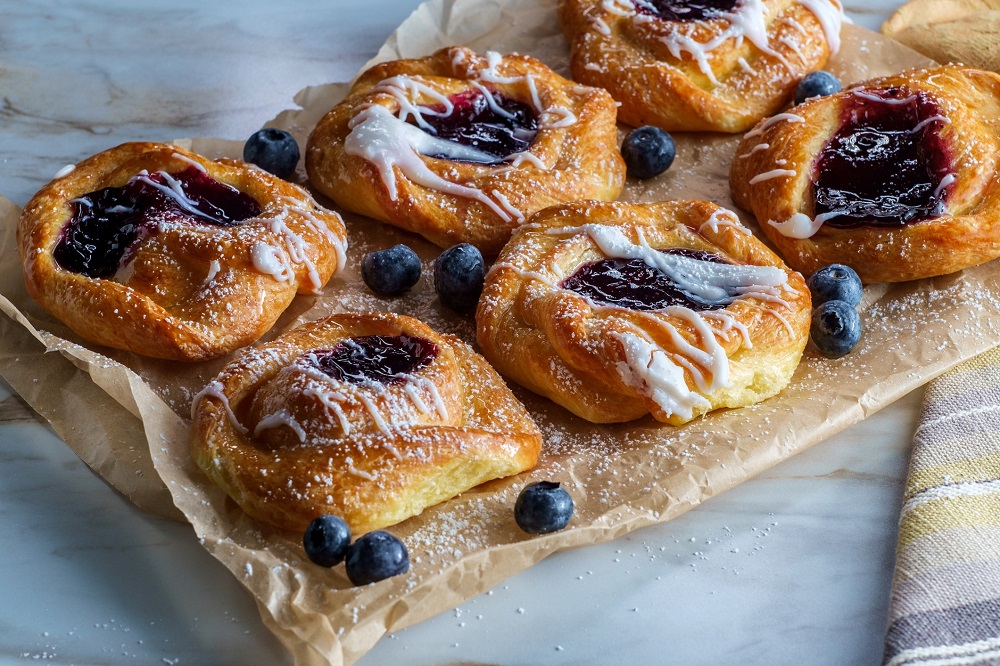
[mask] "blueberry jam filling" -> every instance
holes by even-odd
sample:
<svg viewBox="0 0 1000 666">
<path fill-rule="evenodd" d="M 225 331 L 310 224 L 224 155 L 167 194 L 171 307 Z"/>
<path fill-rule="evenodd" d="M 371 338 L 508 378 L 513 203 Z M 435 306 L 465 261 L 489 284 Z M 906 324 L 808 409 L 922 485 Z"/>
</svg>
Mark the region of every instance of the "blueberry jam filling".
<svg viewBox="0 0 1000 666">
<path fill-rule="evenodd" d="M 413 373 L 431 363 L 438 354 L 438 347 L 432 342 L 422 338 L 404 335 L 395 336 L 364 336 L 349 338 L 339 343 L 331 349 L 315 353 L 314 366 L 334 379 L 354 384 L 363 384 L 373 381 L 388 385 L 402 382 L 407 374 Z"/>
<path fill-rule="evenodd" d="M 636 0 L 635 4 L 638 11 L 642 13 L 654 15 L 666 20 L 675 21 L 689 21 L 710 20 L 732 13 L 742 4 L 742 0 L 699 0 L 695 1 L 673 0 Z"/>
<path fill-rule="evenodd" d="M 950 155 L 939 132 L 946 122 L 936 103 L 923 93 L 910 94 L 898 87 L 877 91 L 857 91 L 849 96 L 841 117 L 841 127 L 819 154 L 813 172 L 816 215 L 835 213 L 823 223 L 839 229 L 862 226 L 895 227 L 940 216 L 950 190 L 946 179 L 952 171 Z"/>
<path fill-rule="evenodd" d="M 564 288 L 579 293 L 595 303 L 640 311 L 653 311 L 672 306 L 681 306 L 697 311 L 715 310 L 726 307 L 726 303 L 708 303 L 683 290 L 665 274 L 640 259 L 611 258 L 583 265 L 560 285 Z M 696 250 L 672 249 L 660 251 L 668 254 L 685 256 L 694 259 L 715 263 L 727 263 L 718 255 Z"/>
<path fill-rule="evenodd" d="M 489 96 L 478 88 L 451 96 L 452 112 L 445 115 L 446 107 L 442 105 L 424 107 L 429 113 L 423 113 L 423 120 L 428 126 L 420 125 L 423 129 L 437 137 L 476 149 L 494 157 L 494 164 L 502 162 L 505 157 L 527 150 L 537 135 L 537 119 L 531 106 L 492 92 Z M 430 157 L 450 159 L 446 156 L 431 154 Z"/>
<path fill-rule="evenodd" d="M 64 269 L 93 278 L 106 278 L 114 275 L 126 260 L 138 241 L 155 233 L 160 221 L 184 221 L 215 226 L 232 226 L 260 214 L 261 208 L 253 198 L 213 178 L 196 167 L 190 167 L 173 175 L 162 172 L 137 174 L 122 187 L 110 187 L 86 194 L 72 201 L 73 214 L 64 228 L 53 253 L 56 261 Z"/>
</svg>

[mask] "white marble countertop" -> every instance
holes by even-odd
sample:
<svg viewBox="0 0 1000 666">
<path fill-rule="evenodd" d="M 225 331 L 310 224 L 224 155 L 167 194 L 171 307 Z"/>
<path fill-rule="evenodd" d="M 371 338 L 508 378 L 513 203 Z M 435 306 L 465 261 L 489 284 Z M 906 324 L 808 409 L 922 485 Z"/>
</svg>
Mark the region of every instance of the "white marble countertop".
<svg viewBox="0 0 1000 666">
<path fill-rule="evenodd" d="M 861 423 L 673 521 L 603 544 L 557 554 L 485 594 L 422 624 L 384 639 L 361 663 L 443 664 L 475 663 L 876 664 L 881 655 L 899 507 L 911 437 L 920 406 L 919 390 Z M 60 167 L 123 141 L 208 136 L 242 139 L 287 106 L 302 87 L 350 78 L 416 5 L 416 0 L 340 0 L 332 3 L 247 1 L 236 4 L 181 0 L 168 3 L 38 1 L 0 4 L 0 193 L 21 205 Z M 291 660 L 261 622 L 253 601 L 231 575 L 199 546 L 190 527 L 149 517 L 133 508 L 90 471 L 4 383 L 0 386 L 0 663 L 115 664 L 281 664 Z M 847 10 L 856 23 L 875 29 L 899 3 L 883 0 Z"/>
</svg>

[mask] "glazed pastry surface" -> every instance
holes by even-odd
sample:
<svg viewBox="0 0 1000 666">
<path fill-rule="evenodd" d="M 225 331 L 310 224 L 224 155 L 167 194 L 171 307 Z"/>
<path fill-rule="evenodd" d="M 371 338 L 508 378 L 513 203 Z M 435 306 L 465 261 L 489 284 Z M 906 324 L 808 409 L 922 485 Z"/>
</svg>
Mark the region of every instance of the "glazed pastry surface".
<svg viewBox="0 0 1000 666">
<path fill-rule="evenodd" d="M 478 54 L 464 47 L 447 47 L 425 58 L 379 63 L 361 75 L 345 99 L 319 122 L 307 142 L 306 163 L 311 183 L 341 207 L 417 233 L 443 247 L 469 241 L 485 253 L 495 255 L 526 216 L 547 205 L 582 198 L 613 200 L 621 193 L 625 169 L 616 145 L 616 105 L 607 92 L 565 80 L 536 59 L 520 55 Z"/>
<path fill-rule="evenodd" d="M 775 113 L 791 99 L 798 83 L 807 72 L 821 68 L 839 47 L 843 10 L 838 0 L 719 0 L 710 2 L 667 0 L 561 0 L 559 14 L 562 27 L 570 45 L 572 75 L 576 81 L 606 88 L 620 104 L 619 121 L 635 126 L 653 124 L 669 131 L 743 132 L 763 117 Z"/>
<path fill-rule="evenodd" d="M 502 374 L 592 422 L 621 422 L 651 414 L 660 421 L 679 425 L 715 408 L 746 406 L 777 394 L 787 383 L 798 364 L 808 337 L 811 298 L 801 276 L 785 267 L 781 260 L 751 235 L 732 212 L 702 201 L 674 201 L 649 204 L 581 202 L 552 207 L 535 214 L 514 236 L 488 274 L 476 317 L 478 341 L 486 357 Z"/>
<path fill-rule="evenodd" d="M 27 289 L 33 298 L 87 341 L 157 358 L 192 361 L 217 357 L 253 342 L 270 329 L 297 294 L 316 293 L 345 262 L 346 232 L 340 216 L 317 205 L 305 190 L 240 161 L 208 159 L 170 144 L 126 143 L 67 168 L 28 202 L 19 221 L 17 236 Z"/>
<path fill-rule="evenodd" d="M 355 534 L 391 525 L 486 481 L 522 472 L 536 465 L 542 438 L 531 417 L 485 360 L 454 336 L 439 334 L 418 320 L 394 314 L 362 315 L 339 314 L 298 327 L 270 343 L 247 351 L 223 370 L 194 401 L 193 456 L 198 465 L 251 516 L 283 529 L 301 530 L 316 516 L 328 513 L 344 517 Z"/>
<path fill-rule="evenodd" d="M 734 201 L 757 217 L 760 227 L 790 265 L 808 275 L 830 262 L 852 266 L 866 283 L 895 282 L 947 274 L 1000 257 L 1000 193 L 997 173 L 1000 154 L 1000 75 L 967 67 L 946 66 L 912 71 L 859 83 L 833 96 L 813 99 L 764 121 L 744 136 L 732 163 L 730 183 Z"/>
</svg>

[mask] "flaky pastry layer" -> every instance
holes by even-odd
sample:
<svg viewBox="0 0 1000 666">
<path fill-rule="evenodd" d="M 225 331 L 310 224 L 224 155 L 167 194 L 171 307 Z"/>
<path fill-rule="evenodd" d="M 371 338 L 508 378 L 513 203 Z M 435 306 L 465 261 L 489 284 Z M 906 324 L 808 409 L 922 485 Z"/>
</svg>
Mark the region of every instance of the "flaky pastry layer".
<svg viewBox="0 0 1000 666">
<path fill-rule="evenodd" d="M 559 19 L 570 45 L 572 78 L 585 84 L 606 88 L 620 104 L 619 121 L 635 126 L 653 124 L 669 131 L 743 132 L 762 118 L 777 111 L 790 100 L 799 81 L 808 72 L 822 67 L 838 46 L 842 10 L 838 0 L 759 0 L 740 2 L 728 15 L 691 21 L 668 20 L 641 10 L 639 0 L 560 0 Z"/>
<path fill-rule="evenodd" d="M 441 247 L 468 241 L 486 253 L 495 255 L 526 216 L 548 205 L 578 199 L 615 200 L 622 188 L 626 171 L 616 143 L 616 106 L 606 91 L 565 80 L 539 61 L 524 55 L 479 54 L 456 45 L 424 58 L 392 61 L 374 66 L 360 76 L 345 99 L 319 122 L 309 138 L 305 161 L 312 185 L 342 207 L 419 234 Z M 375 105 L 383 107 L 394 117 L 413 120 L 412 108 L 440 106 L 445 98 L 481 88 L 532 107 L 539 123 L 538 132 L 528 148 L 498 164 L 481 164 L 424 155 L 393 138 L 389 149 L 367 145 L 353 151 L 344 146 L 363 114 Z"/>
<path fill-rule="evenodd" d="M 810 100 L 761 123 L 743 138 L 732 161 L 730 184 L 735 203 L 755 215 L 763 232 L 791 266 L 808 275 L 831 262 L 852 266 L 866 283 L 897 282 L 947 274 L 1000 257 L 1000 75 L 968 67 L 948 66 L 917 70 L 861 82 L 838 94 Z M 887 91 L 901 99 L 920 94 L 937 105 L 939 112 L 925 121 L 938 124 L 937 139 L 951 166 L 940 186 L 945 193 L 940 215 L 894 227 L 879 227 L 866 224 L 844 228 L 823 224 L 816 210 L 815 182 L 817 158 L 844 122 L 845 106 L 858 96 L 872 96 Z"/>
<path fill-rule="evenodd" d="M 355 534 L 392 525 L 484 482 L 528 470 L 536 464 L 542 439 L 531 417 L 485 360 L 454 336 L 438 334 L 421 321 L 394 314 L 353 315 L 339 314 L 304 325 L 265 345 L 248 351 L 228 366 L 194 401 L 193 456 L 198 465 L 251 516 L 283 529 L 300 530 L 322 513 L 342 516 Z M 403 381 L 388 384 L 341 381 L 316 369 L 307 355 L 332 349 L 352 337 L 403 335 L 421 338 L 435 345 L 438 353 L 429 364 L 408 374 Z"/>
<path fill-rule="evenodd" d="M 253 342 L 270 329 L 297 293 L 315 293 L 345 263 L 346 231 L 340 216 L 319 206 L 303 188 L 275 177 L 251 165 L 228 159 L 214 161 L 172 145 L 152 143 L 126 143 L 86 159 L 41 189 L 28 203 L 19 220 L 17 238 L 27 289 L 33 298 L 87 341 L 152 357 L 190 361 L 217 357 Z M 261 214 L 233 226 L 217 226 L 175 219 L 158 223 L 157 228 L 140 234 L 124 265 L 112 277 L 95 278 L 63 268 L 52 255 L 73 215 L 74 200 L 106 188 L 119 188 L 142 172 L 181 172 L 194 166 L 215 180 L 250 196 L 260 206 Z"/>
<path fill-rule="evenodd" d="M 477 339 L 487 359 L 505 376 L 593 422 L 623 422 L 651 413 L 657 420 L 677 425 L 716 408 L 745 406 L 775 395 L 787 384 L 800 359 L 808 337 L 811 301 L 801 275 L 786 268 L 780 259 L 750 235 L 732 212 L 699 200 L 645 204 L 579 202 L 548 208 L 536 214 L 516 233 L 489 273 L 476 315 Z M 652 263 L 662 260 L 662 250 L 700 251 L 715 255 L 725 262 L 680 270 L 708 271 L 710 277 L 744 282 L 731 293 L 744 293 L 723 308 L 700 312 L 677 305 L 647 312 L 598 302 L 563 285 L 580 268 L 612 257 L 638 257 Z"/>
</svg>

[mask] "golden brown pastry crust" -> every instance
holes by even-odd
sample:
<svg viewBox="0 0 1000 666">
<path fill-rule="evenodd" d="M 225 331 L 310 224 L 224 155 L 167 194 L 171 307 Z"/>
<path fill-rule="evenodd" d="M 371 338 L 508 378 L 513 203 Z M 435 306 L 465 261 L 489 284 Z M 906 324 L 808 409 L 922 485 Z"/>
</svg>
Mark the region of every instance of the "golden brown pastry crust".
<svg viewBox="0 0 1000 666">
<path fill-rule="evenodd" d="M 536 465 L 542 438 L 530 416 L 491 367 L 458 338 L 437 333 L 418 320 L 388 313 L 373 315 L 336 315 L 298 327 L 272 342 L 246 352 L 223 371 L 194 402 L 193 455 L 198 465 L 251 516 L 284 529 L 300 530 L 321 513 L 344 517 L 355 534 L 391 525 L 488 480 L 519 473 Z M 368 386 L 337 380 L 309 365 L 302 355 L 318 350 L 329 350 L 348 337 L 399 335 L 426 339 L 438 347 L 438 355 L 402 383 Z"/>
<path fill-rule="evenodd" d="M 865 283 L 897 282 L 950 273 L 1000 257 L 1000 75 L 967 67 L 947 66 L 906 72 L 855 84 L 852 89 L 827 97 L 813 99 L 759 125 L 742 140 L 732 163 L 730 182 L 734 202 L 755 215 L 762 230 L 790 265 L 808 275 L 824 265 L 839 263 L 853 267 Z M 822 224 L 812 236 L 801 238 L 786 236 L 775 226 L 792 220 L 811 221 L 816 220 L 813 172 L 818 155 L 841 126 L 841 111 L 856 91 L 881 91 L 899 87 L 901 96 L 922 93 L 938 104 L 947 120 L 939 134 L 953 161 L 954 181 L 950 184 L 942 216 L 892 228 L 867 226 L 840 229 Z M 767 177 L 777 169 L 785 170 L 779 177 Z"/>
<path fill-rule="evenodd" d="M 648 204 L 581 202 L 552 207 L 535 214 L 514 236 L 489 273 L 477 313 L 477 338 L 485 356 L 502 374 L 592 422 L 624 422 L 651 412 L 656 419 L 676 425 L 716 408 L 745 406 L 776 394 L 786 385 L 799 361 L 808 338 L 811 299 L 801 275 L 787 269 L 779 258 L 753 237 L 732 212 L 702 201 L 674 201 Z M 560 286 L 583 265 L 623 254 L 620 250 L 604 251 L 617 243 L 629 253 L 629 246 L 660 249 L 681 248 L 715 253 L 733 264 L 763 267 L 777 287 L 751 292 L 720 310 L 698 313 L 685 307 L 642 312 L 608 305 L 595 305 L 589 298 Z M 613 231 L 592 231 L 583 224 Z"/>
<path fill-rule="evenodd" d="M 634 0 L 560 0 L 559 19 L 570 45 L 572 78 L 583 83 L 606 88 L 620 104 L 619 120 L 632 126 L 655 125 L 670 131 L 703 131 L 742 132 L 788 103 L 800 79 L 808 72 L 822 67 L 838 44 L 842 13 L 838 0 L 817 0 L 807 3 L 796 0 L 766 0 L 743 3 L 735 19 L 721 17 L 695 21 L 673 21 L 637 11 Z M 753 39 L 759 29 L 766 29 L 766 41 Z M 743 28 L 744 15 L 749 24 Z"/>
<path fill-rule="evenodd" d="M 19 221 L 17 237 L 27 288 L 32 297 L 86 340 L 148 356 L 176 360 L 201 360 L 216 357 L 255 341 L 272 326 L 297 293 L 316 292 L 343 263 L 347 232 L 338 214 L 319 207 L 305 190 L 245 163 L 225 159 L 214 161 L 175 146 L 155 143 L 126 143 L 89 158 L 41 189 L 26 206 Z M 139 241 L 129 263 L 112 278 L 93 278 L 61 268 L 52 254 L 73 212 L 72 200 L 107 187 L 120 187 L 142 171 L 175 173 L 192 167 L 195 163 L 211 177 L 254 198 L 262 210 L 261 214 L 232 227 L 171 223 L 160 223 L 158 231 Z M 254 266 L 254 251 L 272 255 L 272 274 L 263 273 Z"/>
<path fill-rule="evenodd" d="M 486 254 L 497 254 L 518 224 L 537 209 L 556 203 L 583 198 L 614 200 L 624 184 L 625 167 L 617 148 L 616 105 L 606 91 L 566 81 L 536 59 L 520 55 L 477 54 L 463 47 L 449 47 L 425 58 L 393 61 L 376 65 L 361 75 L 345 99 L 320 121 L 309 138 L 305 162 L 312 186 L 344 208 L 417 233 L 443 248 L 462 242 L 472 243 Z M 479 85 L 536 109 L 540 123 L 538 134 L 527 150 L 531 154 L 492 166 L 424 156 L 412 151 L 412 156 L 436 178 L 472 190 L 476 195 L 449 193 L 423 178 L 412 178 L 398 165 L 388 167 L 396 181 L 390 188 L 376 163 L 344 149 L 353 121 L 370 105 L 381 105 L 394 114 L 400 112 L 400 101 L 386 90 L 386 81 L 405 76 L 437 94 L 450 95 L 468 91 Z M 405 91 L 408 100 L 420 106 L 439 103 L 425 90 Z"/>
</svg>

